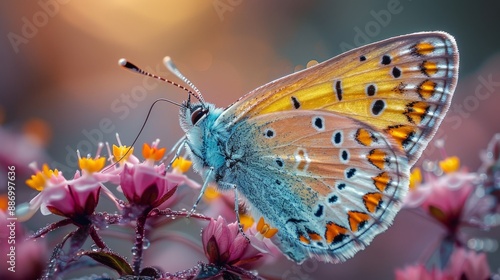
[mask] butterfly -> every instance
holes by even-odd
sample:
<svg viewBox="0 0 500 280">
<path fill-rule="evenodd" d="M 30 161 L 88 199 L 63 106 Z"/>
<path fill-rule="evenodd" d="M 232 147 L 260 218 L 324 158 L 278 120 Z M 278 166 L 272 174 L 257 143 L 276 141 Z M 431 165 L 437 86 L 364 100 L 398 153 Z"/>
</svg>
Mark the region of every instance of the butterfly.
<svg viewBox="0 0 500 280">
<path fill-rule="evenodd" d="M 408 190 L 410 170 L 436 132 L 449 107 L 457 81 L 459 56 L 454 38 L 445 32 L 422 32 L 392 38 L 354 49 L 324 62 L 266 84 L 250 92 L 225 109 L 217 108 L 198 97 L 199 102 L 191 102 L 189 98 L 181 107 L 180 122 L 186 136 L 181 141 L 193 162 L 194 169 L 199 172 L 205 181 L 204 187 L 209 183 L 215 183 L 219 190 L 235 189 L 244 196 L 250 205 L 254 215 L 264 217 L 278 232 L 276 242 L 281 251 L 293 261 L 300 263 L 311 257 L 327 262 L 336 263 L 344 261 L 366 247 L 375 236 L 387 229 L 400 209 L 402 200 Z"/>
</svg>

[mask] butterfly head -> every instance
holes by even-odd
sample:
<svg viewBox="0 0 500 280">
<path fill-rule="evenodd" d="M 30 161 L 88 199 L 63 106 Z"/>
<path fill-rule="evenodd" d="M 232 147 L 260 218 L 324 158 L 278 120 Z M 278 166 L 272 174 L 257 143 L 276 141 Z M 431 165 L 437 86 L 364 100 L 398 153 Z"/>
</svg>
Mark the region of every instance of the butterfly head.
<svg viewBox="0 0 500 280">
<path fill-rule="evenodd" d="M 198 171 L 206 169 L 208 167 L 214 166 L 214 163 L 209 161 L 215 157 L 208 155 L 214 151 L 212 148 L 217 140 L 212 135 L 219 135 L 214 131 L 220 129 L 220 126 L 216 125 L 216 122 L 223 110 L 219 108 L 215 108 L 214 104 L 206 103 L 191 103 L 187 101 L 181 105 L 180 114 L 180 124 L 186 135 L 186 141 L 187 149 L 191 154 L 194 169 Z"/>
<path fill-rule="evenodd" d="M 192 103 L 188 100 L 181 105 L 180 110 L 180 118 L 181 126 L 185 132 L 190 131 L 193 127 L 198 126 L 204 121 L 211 112 L 211 109 L 213 109 L 213 105 L 210 104 Z"/>
</svg>

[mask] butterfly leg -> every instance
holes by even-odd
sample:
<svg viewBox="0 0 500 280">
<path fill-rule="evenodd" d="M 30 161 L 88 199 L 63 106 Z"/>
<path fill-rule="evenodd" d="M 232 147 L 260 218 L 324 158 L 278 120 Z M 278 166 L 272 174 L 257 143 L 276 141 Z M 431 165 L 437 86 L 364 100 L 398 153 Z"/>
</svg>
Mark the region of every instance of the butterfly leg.
<svg viewBox="0 0 500 280">
<path fill-rule="evenodd" d="M 239 200 L 237 186 L 234 184 L 222 182 L 219 182 L 220 186 L 221 185 L 227 186 L 227 188 L 232 188 L 234 191 L 234 211 L 237 219 L 239 232 L 248 240 L 248 238 L 244 233 L 242 224 L 240 220 L 239 209 Z"/>
<path fill-rule="evenodd" d="M 238 228 L 240 233 L 248 240 L 250 239 L 244 234 L 243 227 L 240 220 L 239 209 L 239 204 L 238 191 L 236 185 L 232 185 L 232 186 L 234 190 L 234 197 L 235 201 L 234 202 L 235 207 L 234 209 L 238 224 Z"/>
<path fill-rule="evenodd" d="M 189 218 L 196 210 L 197 206 L 201 200 L 204 194 L 209 182 L 208 178 L 211 178 L 211 175 L 214 169 L 212 166 L 208 171 L 207 178 L 204 182 L 200 191 L 199 195 L 192 208 L 187 216 Z"/>
<path fill-rule="evenodd" d="M 161 163 L 163 163 L 174 151 L 175 149 L 175 153 L 174 156 L 166 168 L 166 170 L 170 169 L 170 168 L 173 163 L 179 156 L 182 149 L 183 149 L 186 142 L 187 141 L 185 136 L 178 140 L 177 142 L 167 154 L 160 162 Z"/>
</svg>

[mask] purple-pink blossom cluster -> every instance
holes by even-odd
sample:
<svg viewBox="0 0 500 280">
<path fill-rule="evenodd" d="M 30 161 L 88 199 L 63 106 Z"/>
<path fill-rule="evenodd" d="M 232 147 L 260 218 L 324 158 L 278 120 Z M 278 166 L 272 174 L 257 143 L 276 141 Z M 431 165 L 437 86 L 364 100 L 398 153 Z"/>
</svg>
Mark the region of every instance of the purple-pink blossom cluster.
<svg viewBox="0 0 500 280">
<path fill-rule="evenodd" d="M 174 210 L 169 207 L 175 207 L 177 191 L 182 184 L 199 190 L 200 185 L 183 174 L 191 167 L 191 162 L 181 157 L 176 157 L 168 166 L 163 163 L 166 148 L 158 148 L 158 140 L 149 145 L 144 143 L 142 151 L 143 161 L 134 156 L 134 148 L 120 145 L 106 146 L 110 156 L 106 158 L 100 155 L 104 145 L 100 145 L 95 157 L 82 157 L 78 154 L 80 168 L 71 178 L 67 178 L 57 169 L 52 170 L 45 164 L 40 168 L 35 164 L 30 165 L 35 172 L 25 183 L 40 193 L 18 210 L 19 220 L 27 220 L 39 210 L 44 215 L 55 214 L 64 218 L 37 231 L 31 238 L 40 237 L 62 226 L 73 225 L 77 228 L 66 236 L 60 244 L 55 248 L 48 266 L 45 271 L 43 277 L 48 278 L 58 277 L 75 267 L 79 267 L 85 257 L 89 258 L 116 271 L 121 276 L 129 275 L 174 278 L 192 278 L 196 276 L 212 278 L 227 276 L 235 276 L 254 279 L 260 278 L 247 270 L 258 265 L 274 245 L 268 240 L 277 232 L 262 220 L 257 224 L 252 223 L 247 224 L 248 228 L 244 234 L 237 222 L 229 223 L 222 217 L 213 219 L 200 214 Z M 143 266 L 143 252 L 146 240 L 146 232 L 153 229 L 154 220 L 161 217 L 190 217 L 198 222 L 208 221 L 202 235 L 202 244 L 208 263 L 201 262 L 194 268 L 179 272 L 164 272 L 157 268 Z M 134 243 L 131 247 L 133 258 L 131 262 L 111 250 L 101 236 L 100 230 L 108 229 L 109 225 L 135 227 Z M 116 214 L 97 211 L 102 193 L 116 205 L 117 210 Z M 92 250 L 84 250 L 84 243 L 88 236 L 93 240 Z M 126 200 L 120 200 L 116 195 L 118 191 Z"/>
<path fill-rule="evenodd" d="M 476 240 L 466 228 L 472 228 L 478 230 L 488 230 L 500 224 L 499 198 L 500 182 L 498 178 L 500 167 L 500 133 L 490 143 L 487 150 L 482 153 L 483 164 L 478 172 L 472 172 L 460 167 L 460 160 L 456 157 L 449 157 L 437 163 L 429 161 L 423 162 L 423 171 L 419 168 L 415 168 L 410 177 L 410 191 L 404 202 L 404 207 L 419 212 L 441 226 L 444 234 L 440 237 L 440 244 L 432 255 L 421 263 L 401 269 L 396 271 L 396 279 L 488 279 L 492 276 L 485 252 L 490 248 L 474 248 L 472 241 Z"/>
</svg>

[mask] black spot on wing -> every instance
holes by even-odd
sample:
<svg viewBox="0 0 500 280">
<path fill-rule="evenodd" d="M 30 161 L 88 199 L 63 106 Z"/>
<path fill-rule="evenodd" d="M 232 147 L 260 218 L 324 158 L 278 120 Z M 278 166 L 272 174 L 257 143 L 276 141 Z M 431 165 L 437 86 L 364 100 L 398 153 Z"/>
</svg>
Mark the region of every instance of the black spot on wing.
<svg viewBox="0 0 500 280">
<path fill-rule="evenodd" d="M 323 210 L 324 206 L 320 204 L 319 206 L 318 204 L 318 208 L 314 214 L 317 217 L 321 217 L 323 214 Z"/>
<path fill-rule="evenodd" d="M 392 70 L 392 74 L 394 78 L 399 78 L 401 75 L 401 71 L 398 67 L 394 67 Z"/>
<path fill-rule="evenodd" d="M 377 100 L 373 103 L 372 108 L 372 113 L 375 115 L 379 115 L 385 107 L 385 102 L 382 100 Z"/>
<path fill-rule="evenodd" d="M 342 90 L 341 81 L 336 81 L 335 86 L 335 90 L 338 100 L 341 101 L 342 99 Z"/>
<path fill-rule="evenodd" d="M 301 105 L 297 98 L 293 96 L 292 95 L 291 99 L 293 106 L 295 109 L 299 109 Z"/>
<path fill-rule="evenodd" d="M 390 56 L 389 55 L 385 55 L 382 57 L 381 64 L 385 65 L 389 65 L 390 64 L 392 60 Z"/>
</svg>

